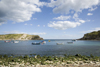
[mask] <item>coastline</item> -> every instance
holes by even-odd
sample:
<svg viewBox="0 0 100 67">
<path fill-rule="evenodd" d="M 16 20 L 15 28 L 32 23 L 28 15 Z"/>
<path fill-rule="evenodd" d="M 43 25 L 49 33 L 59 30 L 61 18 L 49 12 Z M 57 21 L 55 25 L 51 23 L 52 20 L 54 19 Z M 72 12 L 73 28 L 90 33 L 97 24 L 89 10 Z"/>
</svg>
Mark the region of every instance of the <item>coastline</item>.
<svg viewBox="0 0 100 67">
<path fill-rule="evenodd" d="M 26 41 L 29 40 L 29 39 L 26 40 L 26 39 L 23 39 L 22 41 Z M 44 39 L 34 39 L 34 40 L 44 40 Z M 3 40 L 11 40 L 11 39 L 3 39 Z M 21 40 L 18 39 L 15 39 L 15 40 L 19 40 L 20 42 Z M 1 41 L 2 39 L 0 39 Z M 13 39 L 14 40 L 14 39 Z"/>
<path fill-rule="evenodd" d="M 23 34 L 6 34 L 4 35 L 0 35 L 0 40 L 42 40 L 44 39 L 39 36 L 40 35 L 35 35 Z"/>
<path fill-rule="evenodd" d="M 100 40 L 83 40 L 83 41 L 100 41 Z M 82 40 L 83 39 L 75 39 L 78 40 L 82 41 Z"/>
</svg>

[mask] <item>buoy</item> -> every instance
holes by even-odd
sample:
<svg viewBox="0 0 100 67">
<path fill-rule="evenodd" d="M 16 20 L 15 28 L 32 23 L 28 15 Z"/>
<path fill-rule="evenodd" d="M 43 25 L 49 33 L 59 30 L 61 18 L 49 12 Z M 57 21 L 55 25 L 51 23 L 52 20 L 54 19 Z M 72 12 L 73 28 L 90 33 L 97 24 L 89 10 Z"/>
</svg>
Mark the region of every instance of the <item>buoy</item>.
<svg viewBox="0 0 100 67">
<path fill-rule="evenodd" d="M 50 40 L 47 41 L 50 42 Z"/>
</svg>

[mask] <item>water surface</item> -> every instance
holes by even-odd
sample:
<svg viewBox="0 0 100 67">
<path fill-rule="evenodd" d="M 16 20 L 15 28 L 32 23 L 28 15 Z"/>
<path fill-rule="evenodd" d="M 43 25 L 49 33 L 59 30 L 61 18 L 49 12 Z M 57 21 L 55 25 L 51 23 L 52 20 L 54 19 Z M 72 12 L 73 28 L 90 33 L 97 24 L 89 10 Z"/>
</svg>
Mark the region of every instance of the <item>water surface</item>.
<svg viewBox="0 0 100 67">
<path fill-rule="evenodd" d="M 88 41 L 80 40 L 73 42 L 75 43 L 68 44 L 67 42 L 71 41 L 72 40 L 65 39 L 61 40 L 63 39 L 52 39 L 52 41 L 51 39 L 49 43 L 48 40 L 45 40 L 46 42 L 46 44 L 34 45 L 32 45 L 32 42 L 40 42 L 44 40 L 32 40 L 23 41 L 19 41 L 19 43 L 13 43 L 13 41 L 8 43 L 5 43 L 2 39 L 0 42 L 0 54 L 7 54 L 22 55 L 37 54 L 42 55 L 52 55 L 61 56 L 65 54 L 71 55 L 80 54 L 84 55 L 88 55 L 92 54 L 96 56 L 100 56 L 100 41 Z M 58 45 L 55 43 L 64 43 L 64 45 Z"/>
</svg>

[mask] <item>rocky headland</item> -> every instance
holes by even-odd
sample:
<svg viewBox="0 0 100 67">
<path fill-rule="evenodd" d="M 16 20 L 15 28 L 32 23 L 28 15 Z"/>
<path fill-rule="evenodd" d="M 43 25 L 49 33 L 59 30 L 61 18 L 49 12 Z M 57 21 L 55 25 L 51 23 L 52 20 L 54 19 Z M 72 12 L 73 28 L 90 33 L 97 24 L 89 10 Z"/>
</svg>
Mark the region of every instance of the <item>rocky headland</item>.
<svg viewBox="0 0 100 67">
<path fill-rule="evenodd" d="M 23 34 L 6 34 L 4 35 L 0 35 L 0 40 L 42 40 L 44 39 L 39 36 L 40 35 L 35 35 Z"/>
<path fill-rule="evenodd" d="M 100 40 L 100 29 L 99 31 L 95 31 L 88 33 L 84 34 L 84 36 L 78 40 Z"/>
</svg>

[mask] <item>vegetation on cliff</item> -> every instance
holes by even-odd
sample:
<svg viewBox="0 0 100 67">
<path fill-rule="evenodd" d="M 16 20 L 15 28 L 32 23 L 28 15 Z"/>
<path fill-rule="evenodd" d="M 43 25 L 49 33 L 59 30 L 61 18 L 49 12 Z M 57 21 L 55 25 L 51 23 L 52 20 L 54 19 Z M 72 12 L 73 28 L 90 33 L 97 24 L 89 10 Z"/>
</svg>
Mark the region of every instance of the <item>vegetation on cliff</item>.
<svg viewBox="0 0 100 67">
<path fill-rule="evenodd" d="M 44 38 L 41 38 L 41 37 L 37 35 L 33 35 L 23 34 L 7 34 L 5 35 L 0 35 L 0 40 L 11 40 L 9 39 L 18 40 L 42 40 Z"/>
<path fill-rule="evenodd" d="M 80 40 L 100 40 L 100 30 L 98 31 L 94 31 L 90 33 L 85 34 Z"/>
</svg>

